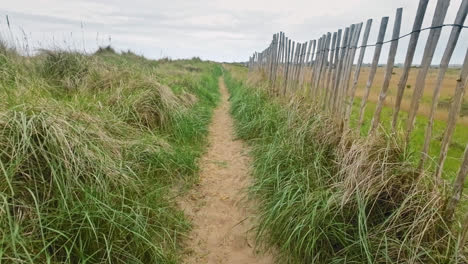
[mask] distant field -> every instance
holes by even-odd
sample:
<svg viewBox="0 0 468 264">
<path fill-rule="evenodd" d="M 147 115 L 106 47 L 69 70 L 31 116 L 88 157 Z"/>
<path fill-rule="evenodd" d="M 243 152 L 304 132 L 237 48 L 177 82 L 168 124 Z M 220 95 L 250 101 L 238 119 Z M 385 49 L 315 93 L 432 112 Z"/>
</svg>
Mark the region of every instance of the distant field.
<svg viewBox="0 0 468 264">
<path fill-rule="evenodd" d="M 447 69 L 440 94 L 439 105 L 436 115 L 436 120 L 446 120 L 448 113 L 448 107 L 456 85 L 456 81 L 459 77 L 460 73 L 460 69 Z M 419 109 L 419 114 L 429 116 L 432 99 L 433 90 L 438 76 L 439 69 L 434 68 L 429 70 L 429 73 L 426 79 L 426 84 Z M 419 69 L 417 68 L 412 68 L 410 72 L 403 99 L 401 109 L 407 111 L 411 102 L 411 98 L 414 90 L 416 79 Z M 384 105 L 394 107 L 397 86 L 402 73 L 402 68 L 394 68 L 390 84 L 390 88 Z M 374 80 L 369 97 L 369 101 L 372 102 L 377 103 L 382 83 L 383 84 L 385 67 L 379 67 Z M 361 71 L 356 94 L 357 97 L 362 97 L 365 92 L 365 87 L 367 82 L 370 69 L 369 67 L 364 67 Z M 468 94 L 465 94 L 460 119 L 457 121 L 461 124 L 468 125 Z"/>
<path fill-rule="evenodd" d="M 436 114 L 433 135 L 430 150 L 430 158 L 435 162 L 429 162 L 428 166 L 433 167 L 438 158 L 441 142 L 446 125 L 445 122 L 448 116 L 448 110 L 451 98 L 456 86 L 456 82 L 460 73 L 460 69 L 448 69 L 444 79 L 440 95 L 439 104 Z M 449 148 L 448 157 L 444 167 L 445 177 L 449 179 L 453 178 L 457 172 L 460 165 L 464 149 L 468 141 L 468 96 L 465 92 L 464 100 L 460 116 L 457 122 L 457 126 Z M 434 68 L 430 70 L 426 80 L 426 84 L 420 105 L 416 122 L 415 129 L 412 135 L 411 145 L 411 150 L 417 152 L 421 151 L 424 141 L 424 135 L 431 106 L 433 90 L 436 82 L 439 69 Z M 385 67 L 379 67 L 371 89 L 368 103 L 365 114 L 365 122 L 361 130 L 361 135 L 367 133 L 378 98 L 381 86 L 383 82 Z M 397 86 L 402 72 L 402 68 L 394 68 L 393 74 L 390 84 L 390 88 L 385 103 L 386 106 L 382 113 L 382 124 L 386 127 L 390 127 L 393 106 L 395 102 Z M 402 111 L 399 124 L 402 129 L 407 116 L 406 112 L 409 108 L 419 68 L 412 68 L 410 72 L 401 107 Z M 369 67 L 364 67 L 361 72 L 356 93 L 357 99 L 353 107 L 352 119 L 357 120 L 360 101 L 365 92 L 365 88 L 370 69 Z M 419 154 L 414 157 L 419 159 Z"/>
</svg>

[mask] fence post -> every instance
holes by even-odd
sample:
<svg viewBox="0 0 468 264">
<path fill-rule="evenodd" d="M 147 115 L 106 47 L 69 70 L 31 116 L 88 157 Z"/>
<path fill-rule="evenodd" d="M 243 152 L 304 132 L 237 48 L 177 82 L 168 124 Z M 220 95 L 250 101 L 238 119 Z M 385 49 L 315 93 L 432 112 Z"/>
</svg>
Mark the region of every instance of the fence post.
<svg viewBox="0 0 468 264">
<path fill-rule="evenodd" d="M 318 39 L 317 49 L 316 51 L 315 58 L 312 69 L 311 82 L 310 86 L 311 88 L 311 96 L 314 97 L 316 92 L 315 89 L 316 89 L 315 85 L 315 81 L 317 73 L 317 70 L 321 54 L 321 52 L 323 44 L 323 37 L 322 37 Z"/>
<path fill-rule="evenodd" d="M 335 53 L 334 58 L 335 56 L 334 67 L 334 71 L 332 75 L 332 83 L 330 93 L 331 95 L 326 103 L 327 109 L 332 110 L 332 106 L 334 102 L 334 98 L 336 98 L 337 94 L 337 92 L 335 88 L 338 80 L 337 79 L 338 62 L 339 62 L 340 49 L 341 41 L 342 29 L 339 29 L 337 33 L 337 40 L 335 49 Z"/>
<path fill-rule="evenodd" d="M 325 94 L 323 102 L 324 105 L 326 101 L 327 102 L 330 95 L 330 83 L 331 79 L 332 71 L 334 67 L 334 52 L 336 48 L 337 34 L 337 32 L 334 32 L 333 34 L 331 47 L 330 52 L 330 59 L 328 65 L 327 76 L 326 83 L 324 88 L 325 90 Z"/>
<path fill-rule="evenodd" d="M 296 85 L 297 78 L 296 80 L 297 67 L 299 60 L 301 47 L 301 43 L 297 42 L 296 45 L 295 51 L 294 62 L 291 74 L 291 81 L 292 81 L 291 85 L 291 89 L 293 89 Z"/>
<path fill-rule="evenodd" d="M 344 125 L 349 126 L 351 111 L 352 113 L 352 108 L 354 101 L 355 92 L 356 90 L 359 77 L 361 68 L 363 61 L 366 49 L 368 39 L 373 20 L 372 19 L 368 19 L 366 25 L 366 26 L 361 44 L 361 48 L 358 59 L 356 67 L 353 78 L 353 82 L 350 94 L 350 100 L 348 104 L 346 112 Z"/>
<path fill-rule="evenodd" d="M 290 59 L 290 63 L 287 80 L 288 80 L 286 87 L 286 93 L 290 92 L 289 91 L 290 84 L 291 80 L 291 75 L 290 77 L 292 70 L 293 72 L 294 66 L 294 61 L 295 55 L 294 57 L 295 51 L 295 41 L 292 41 L 291 44 L 291 50 Z"/>
<path fill-rule="evenodd" d="M 425 139 L 422 152 L 420 161 L 419 168 L 422 169 L 427 158 L 427 154 L 429 150 L 432 133 L 435 111 L 436 111 L 439 99 L 440 91 L 444 77 L 449 65 L 450 60 L 460 35 L 462 28 L 457 26 L 458 27 L 452 27 L 451 33 L 445 50 L 441 61 L 439 69 L 439 73 L 436 84 L 433 91 L 432 103 L 428 122 L 425 135 Z M 468 11 L 468 0 L 463 0 L 456 16 L 454 24 L 459 25 L 463 25 L 467 15 Z"/>
<path fill-rule="evenodd" d="M 446 0 L 438 0 L 435 13 L 432 22 L 431 26 L 433 27 L 430 31 L 427 42 L 425 47 L 420 69 L 417 76 L 415 87 L 413 94 L 409 111 L 408 116 L 406 127 L 406 144 L 408 144 L 410 139 L 411 134 L 414 127 L 414 122 L 418 111 L 419 105 L 420 100 L 425 86 L 425 80 L 437 45 L 441 32 L 443 23 L 445 18 L 450 1 Z"/>
<path fill-rule="evenodd" d="M 400 30 L 402 17 L 402 13 L 403 9 L 399 7 L 396 12 L 395 20 L 393 30 L 391 45 L 389 52 L 384 79 L 384 80 L 379 97 L 377 105 L 372 122 L 370 129 L 369 134 L 371 134 L 375 131 L 377 127 L 380 122 L 380 117 L 381 113 L 387 94 L 390 82 L 393 72 L 393 68 L 396 54 L 398 46 L 398 39 L 400 34 Z"/>
<path fill-rule="evenodd" d="M 307 48 L 311 49 L 308 46 L 308 42 L 304 42 L 303 45 L 302 55 L 300 67 L 298 76 L 299 82 L 299 90 L 300 88 L 302 93 L 303 84 L 304 68 L 304 67 L 307 58 L 306 53 Z"/>
<path fill-rule="evenodd" d="M 348 41 L 349 31 L 349 27 L 346 27 L 345 30 L 341 48 L 340 49 L 340 57 L 338 61 L 337 69 L 335 74 L 336 76 L 336 81 L 334 89 L 335 91 L 335 95 L 336 95 L 333 99 L 332 110 L 335 114 L 337 112 L 341 95 L 340 87 L 342 82 L 342 74 L 345 55 L 346 50 Z"/>
<path fill-rule="evenodd" d="M 291 40 L 287 38 L 286 37 L 288 48 L 287 47 L 286 61 L 286 65 L 284 81 L 283 94 L 284 97 L 286 94 L 288 83 L 288 79 L 290 63 L 291 45 Z"/>
<path fill-rule="evenodd" d="M 369 75 L 368 80 L 366 84 L 364 97 L 362 99 L 360 108 L 358 125 L 358 129 L 360 129 L 364 120 L 364 113 L 367 101 L 370 91 L 376 72 L 382 48 L 382 45 L 386 30 L 388 22 L 389 17 L 382 17 L 376 45 L 375 47 L 373 59 Z"/>
<path fill-rule="evenodd" d="M 397 93 L 393 112 L 392 125 L 392 129 L 395 134 L 396 129 L 400 107 L 408 78 L 414 56 L 420 33 L 421 28 L 429 0 L 420 0 L 419 3 L 415 19 L 413 25 L 410 39 L 407 50 L 406 57 L 404 63 L 402 74 L 398 83 L 397 88 Z"/>
<path fill-rule="evenodd" d="M 338 98 L 337 111 L 338 116 L 341 116 L 343 106 L 346 96 L 346 92 L 347 88 L 346 87 L 347 75 L 350 57 L 351 51 L 351 46 L 355 36 L 356 26 L 357 25 L 353 24 L 350 27 L 347 40 L 346 45 L 344 52 L 344 57 L 342 65 L 342 77 L 340 81 L 341 82 L 339 88 Z"/>
<path fill-rule="evenodd" d="M 325 45 L 323 49 L 323 53 L 320 64 L 319 76 L 317 82 L 317 88 L 318 86 L 317 93 L 317 99 L 322 100 L 323 98 L 324 87 L 323 82 L 325 79 L 326 71 L 327 69 L 326 64 L 328 61 L 328 57 L 330 46 L 331 38 L 331 34 L 329 31 L 326 36 Z"/>
<path fill-rule="evenodd" d="M 306 47 L 306 43 L 301 43 L 299 52 L 297 69 L 296 74 L 296 91 L 299 89 L 300 85 L 300 77 L 302 69 L 302 65 L 305 52 L 306 51 L 304 51 Z"/>
<path fill-rule="evenodd" d="M 345 82 L 345 100 L 347 99 L 349 92 L 349 84 L 355 56 L 357 48 L 357 45 L 359 40 L 362 27 L 363 23 L 362 22 L 356 25 L 355 33 L 351 43 L 350 44 L 350 57 L 348 63 L 347 72 L 345 76 L 346 77 Z M 346 119 L 347 103 L 348 102 L 344 101 L 343 110 L 344 120 Z"/>
<path fill-rule="evenodd" d="M 311 56 L 310 57 L 311 53 L 312 40 L 311 39 L 308 43 L 304 65 L 303 73 L 301 82 L 304 84 L 305 79 L 307 78 L 308 72 Z M 307 92 L 306 90 L 305 92 Z M 305 93 L 304 94 L 305 96 Z"/>
</svg>

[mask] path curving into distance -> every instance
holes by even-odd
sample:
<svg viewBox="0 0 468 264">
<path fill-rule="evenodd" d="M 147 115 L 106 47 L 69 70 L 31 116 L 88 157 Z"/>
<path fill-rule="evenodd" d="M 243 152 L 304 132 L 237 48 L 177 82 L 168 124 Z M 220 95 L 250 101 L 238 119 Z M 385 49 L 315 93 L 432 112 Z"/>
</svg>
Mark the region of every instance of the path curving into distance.
<svg viewBox="0 0 468 264">
<path fill-rule="evenodd" d="M 272 256 L 265 254 L 261 255 L 256 254 L 254 246 L 253 214 L 252 204 L 247 200 L 245 192 L 249 184 L 251 159 L 247 154 L 248 150 L 243 142 L 234 138 L 233 121 L 229 113 L 230 104 L 228 100 L 229 95 L 224 83 L 224 79 L 220 76 L 219 83 L 221 95 L 221 103 L 215 110 L 212 123 L 209 129 L 209 146 L 200 163 L 200 183 L 191 190 L 187 196 L 180 203 L 186 214 L 192 220 L 193 226 L 190 237 L 186 243 L 186 251 L 184 263 L 191 264 L 217 263 L 240 264 L 246 263 L 253 264 L 257 263 L 265 264 L 274 262 Z"/>
</svg>

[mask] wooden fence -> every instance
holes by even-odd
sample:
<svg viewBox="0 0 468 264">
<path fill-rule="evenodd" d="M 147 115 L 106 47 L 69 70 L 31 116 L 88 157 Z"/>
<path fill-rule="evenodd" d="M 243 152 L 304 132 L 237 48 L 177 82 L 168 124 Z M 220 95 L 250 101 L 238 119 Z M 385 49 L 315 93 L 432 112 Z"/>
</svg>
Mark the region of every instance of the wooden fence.
<svg viewBox="0 0 468 264">
<path fill-rule="evenodd" d="M 358 130 L 363 125 L 364 115 L 370 92 L 376 74 L 383 44 L 390 43 L 383 81 L 373 117 L 370 124 L 369 136 L 373 135 L 381 123 L 381 114 L 390 86 L 399 40 L 404 37 L 410 37 L 400 79 L 396 88 L 396 97 L 391 120 L 391 129 L 396 132 L 402 100 L 421 31 L 430 30 L 418 71 L 404 132 L 407 145 L 415 126 L 415 121 L 431 64 L 443 27 L 451 27 L 450 36 L 439 65 L 437 79 L 433 92 L 419 168 L 423 169 L 428 156 L 430 143 L 432 136 L 435 114 L 439 101 L 440 90 L 452 56 L 462 30 L 468 11 L 468 0 L 462 1 L 453 24 L 444 24 L 450 0 L 438 0 L 430 27 L 421 29 L 429 0 L 420 0 L 411 33 L 400 35 L 400 31 L 403 9 L 399 7 L 396 11 L 391 39 L 384 42 L 389 16 L 381 19 L 376 44 L 367 44 L 373 20 L 369 19 L 365 24 L 361 41 L 360 38 L 364 23 L 353 24 L 343 30 L 325 33 L 319 39 L 301 43 L 293 41 L 282 32 L 274 34 L 271 44 L 263 52 L 255 52 L 249 60 L 248 66 L 251 71 L 256 70 L 264 71 L 270 82 L 271 93 L 278 96 L 284 96 L 299 93 L 340 120 L 346 129 L 350 126 L 350 117 L 365 53 L 368 46 L 375 46 L 364 95 L 361 99 L 358 118 Z M 439 182 L 460 111 L 467 84 L 468 64 L 468 49 L 455 87 L 441 144 L 441 149 L 434 174 L 435 180 Z M 448 203 L 447 211 L 451 217 L 461 197 L 465 180 L 468 173 L 468 145 L 466 145 L 462 162 L 454 182 L 454 192 Z M 355 56 L 359 49 L 359 54 L 355 64 Z"/>
</svg>

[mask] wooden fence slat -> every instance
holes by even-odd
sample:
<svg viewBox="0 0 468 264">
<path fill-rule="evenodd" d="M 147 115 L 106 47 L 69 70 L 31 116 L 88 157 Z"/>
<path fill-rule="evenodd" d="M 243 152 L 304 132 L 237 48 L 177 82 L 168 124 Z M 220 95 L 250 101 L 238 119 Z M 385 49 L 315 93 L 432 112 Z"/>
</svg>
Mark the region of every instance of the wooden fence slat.
<svg viewBox="0 0 468 264">
<path fill-rule="evenodd" d="M 356 26 L 355 24 L 352 24 L 349 29 L 349 33 L 344 53 L 344 57 L 342 65 L 342 77 L 340 81 L 338 102 L 337 103 L 337 116 L 341 116 L 342 109 L 346 95 L 346 80 L 350 57 L 351 51 L 351 44 L 355 36 Z"/>
<path fill-rule="evenodd" d="M 382 17 L 379 30 L 377 41 L 374 52 L 371 68 L 369 74 L 368 80 L 366 84 L 364 97 L 362 99 L 359 113 L 358 130 L 360 129 L 364 120 L 364 114 L 368 98 L 370 91 L 376 72 L 382 48 L 382 44 L 385 34 L 388 22 L 389 17 Z"/>
<path fill-rule="evenodd" d="M 300 66 L 300 61 L 301 61 L 303 45 L 302 43 L 298 43 L 297 54 L 296 62 L 295 66 L 295 70 L 293 74 L 294 74 L 294 80 L 295 80 L 293 85 L 294 89 L 294 92 L 297 88 L 298 80 L 298 74 Z"/>
<path fill-rule="evenodd" d="M 329 97 L 331 92 L 330 89 L 330 84 L 331 80 L 332 70 L 334 66 L 334 56 L 336 47 L 337 37 L 337 32 L 334 32 L 333 34 L 331 47 L 330 52 L 330 59 L 328 65 L 327 76 L 326 83 L 324 87 L 325 91 L 325 95 L 324 97 L 323 104 L 328 101 L 328 97 Z M 325 107 L 325 105 L 321 105 L 324 107 Z"/>
<path fill-rule="evenodd" d="M 277 61 L 278 65 L 278 69 L 282 68 L 280 66 L 282 61 L 283 51 L 283 36 L 284 36 L 283 32 L 280 32 L 279 44 L 280 42 L 278 53 L 279 54 L 278 57 Z"/>
<path fill-rule="evenodd" d="M 295 42 L 294 49 L 294 54 L 292 62 L 292 69 L 290 75 L 290 85 L 289 92 L 291 92 L 295 80 L 294 76 L 295 78 L 296 64 L 297 66 L 298 51 L 301 43 Z"/>
<path fill-rule="evenodd" d="M 312 40 L 312 45 L 310 59 L 308 67 L 308 76 L 306 76 L 306 78 L 310 78 L 311 81 L 313 77 L 312 76 L 313 74 L 312 67 L 314 59 L 316 44 L 316 40 Z M 306 86 L 305 95 L 306 98 L 308 98 L 310 94 L 311 88 L 311 84 L 310 84 Z"/>
<path fill-rule="evenodd" d="M 327 73 L 329 60 L 329 56 L 331 47 L 330 48 L 331 42 L 331 38 L 332 34 L 329 32 L 327 32 L 326 39 L 325 47 L 324 48 L 324 52 L 322 60 L 322 65 L 321 69 L 322 73 L 319 80 L 319 87 L 321 87 L 320 90 L 323 91 L 324 81 L 326 81 L 325 77 Z"/>
<path fill-rule="evenodd" d="M 303 45 L 302 43 L 298 43 L 297 56 L 295 68 L 294 77 L 294 84 L 293 86 L 295 90 L 297 90 L 298 82 L 299 81 L 298 78 L 302 56 Z"/>
<path fill-rule="evenodd" d="M 277 55 L 275 69 L 275 75 L 278 76 L 278 72 L 281 68 L 282 47 L 283 43 L 283 32 L 280 32 L 279 35 L 279 42 L 277 51 Z M 280 93 L 278 92 L 279 88 L 277 86 L 277 77 L 275 77 L 275 87 L 274 92 L 275 90 L 275 95 L 277 95 Z"/>
<path fill-rule="evenodd" d="M 273 37 L 273 39 L 271 43 L 269 48 L 268 65 L 269 65 L 268 67 L 269 75 L 268 73 L 270 83 L 270 85 L 272 81 L 273 65 L 273 48 L 275 44 L 275 40 L 276 34 L 274 34 Z"/>
<path fill-rule="evenodd" d="M 360 34 L 362 27 L 362 23 L 358 23 L 360 24 L 356 24 L 353 36 L 350 42 L 349 53 L 348 64 L 345 76 L 345 86 L 346 96 L 349 92 L 349 84 L 350 76 L 354 62 L 355 54 L 357 47 L 356 48 L 360 35 Z"/>
<path fill-rule="evenodd" d="M 327 109 L 332 110 L 332 106 L 334 102 L 334 98 L 336 98 L 337 94 L 336 88 L 337 78 L 337 71 L 339 58 L 341 41 L 342 29 L 339 29 L 337 33 L 337 40 L 335 49 L 335 53 L 334 58 L 335 56 L 334 67 L 334 71 L 332 75 L 332 82 L 329 100 L 327 102 Z"/>
<path fill-rule="evenodd" d="M 361 47 L 353 78 L 353 82 L 352 87 L 350 93 L 350 97 L 346 112 L 345 119 L 345 123 L 344 121 L 345 126 L 349 126 L 349 122 L 353 104 L 354 102 L 355 91 L 356 91 L 361 68 L 363 61 L 366 49 L 366 47 L 372 24 L 373 19 L 368 19 L 370 20 L 367 20 L 366 26 L 361 44 Z"/>
<path fill-rule="evenodd" d="M 284 81 L 283 92 L 283 96 L 286 95 L 287 90 L 288 78 L 290 63 L 291 45 L 291 39 L 286 38 L 288 44 L 286 58 L 286 65 Z"/>
<path fill-rule="evenodd" d="M 274 34 L 271 52 L 272 52 L 271 57 L 271 86 L 270 90 L 273 94 L 274 93 L 274 89 L 275 73 L 276 60 L 278 41 L 278 34 Z"/>
<path fill-rule="evenodd" d="M 312 44 L 313 46 L 311 50 L 311 54 L 310 65 L 309 65 L 311 68 L 314 62 L 314 57 L 316 50 L 315 52 L 316 46 L 316 40 L 312 40 Z"/>
<path fill-rule="evenodd" d="M 384 101 L 385 101 L 393 72 L 394 63 L 399 41 L 398 40 L 400 33 L 401 24 L 403 8 L 398 8 L 396 12 L 395 20 L 393 29 L 391 45 L 390 48 L 383 82 L 377 104 L 372 121 L 369 134 L 375 131 L 380 121 L 381 112 L 384 105 Z"/>
<path fill-rule="evenodd" d="M 297 77 L 298 81 L 298 88 L 301 88 L 302 83 L 301 80 L 302 73 L 302 69 L 304 62 L 306 51 L 307 46 L 307 42 L 303 42 L 301 46 L 301 52 L 300 61 L 299 61 Z"/>
<path fill-rule="evenodd" d="M 296 43 L 295 44 L 295 48 L 292 63 L 292 67 L 291 71 L 290 82 L 291 82 L 290 87 L 292 87 L 295 80 L 295 75 L 296 67 L 298 52 L 300 45 L 298 42 Z M 290 92 L 292 89 L 293 88 L 289 88 Z"/>
<path fill-rule="evenodd" d="M 284 78 L 285 63 L 285 59 L 287 47 L 287 38 L 285 37 L 285 33 L 283 32 L 281 40 L 282 41 L 281 50 L 281 58 L 279 62 L 279 73 L 282 78 Z M 281 79 L 280 78 L 280 84 L 278 85 L 278 89 L 277 90 L 279 96 L 281 93 L 283 83 Z"/>
<path fill-rule="evenodd" d="M 431 138 L 432 138 L 432 132 L 435 112 L 436 112 L 439 99 L 440 91 L 444 77 L 449 65 L 449 63 L 460 35 L 462 28 L 460 27 L 452 27 L 451 33 L 439 67 L 439 72 L 436 84 L 434 88 L 430 113 L 428 123 L 426 128 L 425 139 L 421 156 L 421 160 L 419 166 L 420 169 L 423 169 L 429 150 Z M 468 11 L 468 0 L 463 0 L 456 16 L 454 23 L 458 25 L 463 25 L 465 21 Z"/>
<path fill-rule="evenodd" d="M 312 58 L 311 53 L 313 52 L 311 51 L 312 45 L 312 40 L 309 40 L 308 45 L 306 56 L 306 58 L 304 66 L 304 72 L 302 77 L 303 79 L 302 81 L 304 84 L 309 73 L 309 68 L 310 62 Z M 307 85 L 306 88 L 307 90 Z M 305 90 L 304 92 L 306 92 Z"/>
<path fill-rule="evenodd" d="M 302 47 L 302 43 L 297 42 L 296 47 L 296 54 L 295 65 L 294 69 L 293 76 L 292 80 L 294 80 L 292 86 L 294 89 L 297 85 L 297 75 L 298 67 L 300 59 L 301 51 Z"/>
<path fill-rule="evenodd" d="M 440 27 L 443 23 L 447 12 L 450 1 L 446 0 L 438 0 L 435 13 L 432 22 L 431 26 L 434 27 L 430 30 L 429 34 L 424 51 L 423 57 L 420 68 L 418 73 L 414 90 L 413 94 L 406 124 L 406 144 L 409 144 L 410 137 L 414 127 L 415 118 L 417 114 L 419 107 L 420 100 L 422 96 L 425 85 L 426 78 L 437 44 L 439 40 L 442 28 Z"/>
<path fill-rule="evenodd" d="M 293 79 L 294 80 L 293 87 L 295 87 L 297 82 L 297 77 L 298 67 L 300 59 L 302 46 L 302 43 L 297 42 L 299 43 L 295 44 L 297 45 L 296 50 L 296 57 L 294 66 Z"/>
<path fill-rule="evenodd" d="M 280 52 L 281 56 L 279 62 L 279 73 L 281 77 L 284 69 L 284 60 L 286 45 L 285 33 L 283 32 L 282 31 L 281 42 L 281 47 Z M 280 83 L 277 90 L 278 95 L 280 95 L 281 84 L 281 80 L 280 78 Z"/>
<path fill-rule="evenodd" d="M 317 90 L 316 83 L 316 79 L 318 78 L 319 70 L 321 59 L 321 57 L 323 53 L 323 46 L 325 45 L 324 41 L 325 42 L 324 36 L 322 36 L 319 40 L 317 52 L 315 61 L 314 62 L 313 72 L 312 89 L 312 93 L 313 99 L 315 99 L 316 93 L 316 88 Z"/>
<path fill-rule="evenodd" d="M 336 77 L 336 81 L 334 89 L 335 91 L 335 95 L 336 95 L 333 99 L 333 103 L 331 107 L 332 111 L 336 114 L 338 105 L 339 104 L 340 92 L 341 94 L 340 88 L 342 80 L 342 75 L 344 60 L 346 53 L 349 31 L 349 27 L 346 27 L 345 30 L 343 39 L 342 44 L 340 48 L 340 56 L 338 62 L 336 73 L 335 72 Z"/>
<path fill-rule="evenodd" d="M 398 119 L 399 112 L 403 96 L 411 67 L 419 38 L 420 32 L 427 7 L 429 0 L 420 0 L 419 3 L 415 19 L 413 24 L 412 31 L 409 42 L 401 76 L 397 86 L 397 93 L 395 101 L 395 105 L 393 110 L 392 125 L 393 132 L 396 132 L 396 128 Z"/>
<path fill-rule="evenodd" d="M 312 40 L 310 40 L 308 44 L 307 54 L 305 63 L 306 65 L 307 66 L 308 66 L 311 58 L 311 54 Z"/>
<path fill-rule="evenodd" d="M 287 92 L 288 94 L 291 81 L 291 72 L 292 72 L 294 68 L 295 50 L 295 41 L 292 41 L 291 44 L 291 48 L 290 69 L 288 73 L 288 77 L 287 79 L 288 81 L 286 87 L 286 94 Z"/>
<path fill-rule="evenodd" d="M 273 77 L 272 86 L 273 94 L 276 94 L 276 86 L 277 70 L 279 53 L 280 41 L 280 33 L 276 33 L 278 34 L 275 34 L 275 42 L 273 60 Z"/>
<path fill-rule="evenodd" d="M 345 95 L 346 91 L 347 77 L 349 70 L 350 63 L 352 64 L 351 58 L 352 54 L 353 45 L 355 40 L 359 25 L 360 24 L 352 24 L 350 28 L 350 34 L 348 40 L 347 48 L 346 52 L 344 65 L 343 70 L 343 76 L 344 76 L 342 84 L 344 93 Z"/>
<path fill-rule="evenodd" d="M 316 74 L 317 76 L 318 61 L 320 60 L 321 52 L 323 44 L 323 37 L 322 37 L 318 39 L 317 48 L 315 56 L 315 58 L 312 69 L 311 82 L 311 86 L 310 84 L 311 90 L 311 96 L 314 97 L 315 93 L 315 88 L 316 90 L 315 84 Z"/>
<path fill-rule="evenodd" d="M 303 79 L 303 83 L 305 83 L 307 74 L 308 74 L 308 66 L 310 62 L 311 56 L 312 40 L 309 40 L 307 46 L 306 56 L 304 64 L 304 68 Z"/>
<path fill-rule="evenodd" d="M 324 85 L 323 82 L 327 67 L 328 60 L 328 56 L 330 47 L 331 39 L 331 34 L 329 31 L 326 36 L 325 45 L 323 50 L 323 54 L 320 65 L 320 73 L 317 82 L 318 89 L 317 98 L 319 100 L 323 100 Z"/>
<path fill-rule="evenodd" d="M 308 74 L 306 77 L 307 80 L 311 80 L 312 78 L 312 68 L 314 59 L 316 44 L 316 40 L 312 40 L 312 42 L 311 53 L 309 62 L 308 67 Z M 309 82 L 309 85 L 306 86 L 306 91 L 305 93 L 306 97 L 309 95 L 311 87 Z"/>
<path fill-rule="evenodd" d="M 284 88 L 284 83 L 286 68 L 287 61 L 288 57 L 287 58 L 288 52 L 288 37 L 284 36 L 284 40 L 283 61 L 283 67 L 282 71 L 283 77 L 283 90 Z"/>
<path fill-rule="evenodd" d="M 306 77 L 308 72 L 308 68 L 310 56 L 311 55 L 310 52 L 312 44 L 312 40 L 309 40 L 307 44 L 307 49 L 304 61 L 303 70 L 303 72 L 301 82 L 304 83 Z"/>
<path fill-rule="evenodd" d="M 467 84 L 468 76 L 468 48 L 465 55 L 464 61 L 460 75 L 458 79 L 457 78 L 457 83 L 453 97 L 453 101 L 452 101 L 447 122 L 447 124 L 441 144 L 438 163 L 434 174 L 436 179 L 440 179 L 442 174 L 444 163 L 446 159 L 449 146 L 451 139 L 453 135 L 463 100 Z"/>
<path fill-rule="evenodd" d="M 304 76 L 304 67 L 307 62 L 307 48 L 310 49 L 310 46 L 308 46 L 308 42 L 304 42 L 303 45 L 302 57 L 300 67 L 298 76 L 299 80 L 299 89 L 301 89 L 301 93 L 302 92 Z"/>
<path fill-rule="evenodd" d="M 345 76 L 346 77 L 345 82 L 345 100 L 347 100 L 343 102 L 343 111 L 344 119 L 346 119 L 346 115 L 347 105 L 349 101 L 347 99 L 349 95 L 349 88 L 350 84 L 349 83 L 351 78 L 351 74 L 353 67 L 355 56 L 357 50 L 357 46 L 359 41 L 360 35 L 362 28 L 363 24 L 362 22 L 358 24 L 357 24 L 354 36 L 352 41 L 350 45 L 351 45 L 350 56 L 348 63 L 347 72 Z"/>
<path fill-rule="evenodd" d="M 324 34 L 323 36 L 322 45 L 318 62 L 317 63 L 317 73 L 316 77 L 314 81 L 315 90 L 314 99 L 317 100 L 320 93 L 320 81 L 323 71 L 323 67 L 325 56 L 326 47 L 327 43 L 327 35 Z"/>
</svg>

